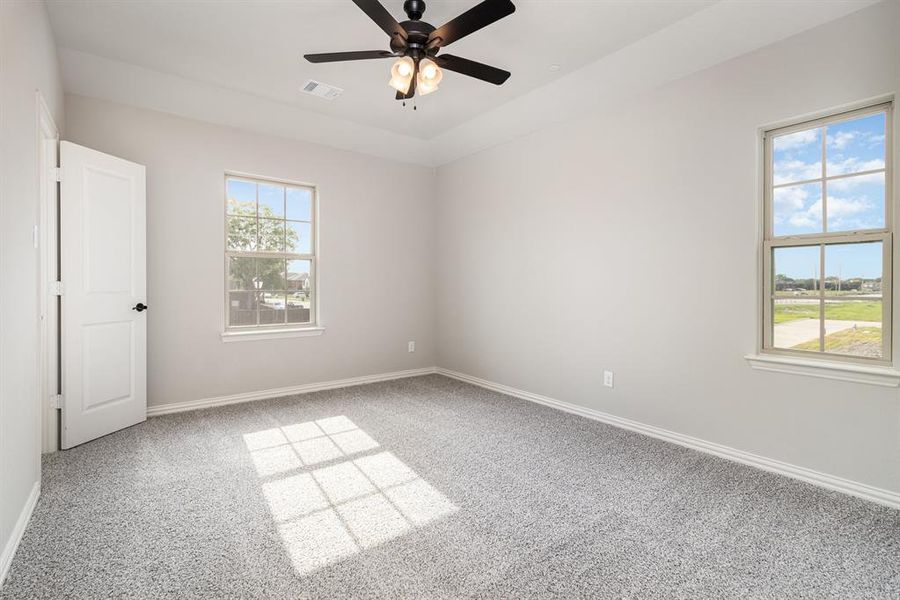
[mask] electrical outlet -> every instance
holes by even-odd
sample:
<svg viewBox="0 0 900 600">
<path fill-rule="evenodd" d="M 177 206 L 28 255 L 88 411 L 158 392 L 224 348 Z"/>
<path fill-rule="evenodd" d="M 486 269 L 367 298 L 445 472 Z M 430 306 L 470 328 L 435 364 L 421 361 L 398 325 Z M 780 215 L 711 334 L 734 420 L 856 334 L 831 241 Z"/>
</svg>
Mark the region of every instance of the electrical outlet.
<svg viewBox="0 0 900 600">
<path fill-rule="evenodd" d="M 614 373 L 611 371 L 603 371 L 603 383 L 605 387 L 614 388 Z"/>
<path fill-rule="evenodd" d="M 408 344 L 408 352 L 410 353 L 414 353 L 415 351 L 415 341 L 409 341 Z"/>
</svg>

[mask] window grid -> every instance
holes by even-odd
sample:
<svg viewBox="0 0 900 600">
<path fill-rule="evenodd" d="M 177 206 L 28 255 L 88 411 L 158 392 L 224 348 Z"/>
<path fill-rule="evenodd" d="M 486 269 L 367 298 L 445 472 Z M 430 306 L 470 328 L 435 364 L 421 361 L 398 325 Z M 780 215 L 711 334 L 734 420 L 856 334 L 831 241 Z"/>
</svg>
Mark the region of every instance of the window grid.
<svg viewBox="0 0 900 600">
<path fill-rule="evenodd" d="M 888 102 L 768 131 L 764 133 L 765 183 L 763 259 L 763 325 L 762 350 L 766 352 L 829 359 L 868 364 L 892 364 L 892 268 L 893 246 L 893 185 L 892 176 L 893 160 L 892 133 L 893 103 Z M 866 243 L 880 243 L 882 252 L 881 301 L 882 308 L 881 329 L 881 356 L 870 358 L 826 351 L 827 276 L 826 271 L 826 253 L 829 248 Z M 817 290 L 819 330 L 818 350 L 786 348 L 776 347 L 774 343 L 774 308 L 777 298 L 775 277 L 774 254 L 778 249 L 816 247 L 819 253 L 818 275 L 813 279 L 819 283 Z M 864 169 L 856 172 L 828 174 L 828 127 L 882 113 L 885 117 L 884 148 L 884 168 Z M 884 175 L 884 227 L 828 231 L 828 186 L 831 182 L 880 174 Z M 821 184 L 822 232 L 774 235 L 774 190 L 807 184 Z M 821 127 L 820 176 L 775 183 L 774 172 L 775 155 L 774 138 Z"/>
<path fill-rule="evenodd" d="M 317 190 L 312 186 L 256 177 L 227 174 L 225 181 L 225 331 L 269 330 L 274 329 L 300 329 L 317 326 L 316 244 Z M 248 236 L 237 235 L 236 223 L 248 224 L 252 216 L 241 211 L 237 205 L 250 203 L 251 199 L 238 200 L 231 197 L 231 183 L 253 186 L 253 234 Z M 260 195 L 260 187 L 280 189 L 280 214 L 268 212 L 264 213 Z M 307 218 L 290 218 L 288 194 L 292 191 L 298 192 L 308 198 Z M 300 226 L 292 249 L 289 237 L 293 226 Z M 301 272 L 291 272 L 292 261 Z M 234 266 L 243 261 L 244 267 L 240 270 Z M 263 240 L 264 235 L 271 239 Z"/>
</svg>

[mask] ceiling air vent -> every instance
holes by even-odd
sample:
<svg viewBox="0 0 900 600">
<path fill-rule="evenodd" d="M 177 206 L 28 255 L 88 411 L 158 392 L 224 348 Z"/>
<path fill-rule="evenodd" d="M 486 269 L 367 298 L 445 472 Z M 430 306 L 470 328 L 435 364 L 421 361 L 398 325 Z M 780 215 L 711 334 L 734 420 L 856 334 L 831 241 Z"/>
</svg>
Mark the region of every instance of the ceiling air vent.
<svg viewBox="0 0 900 600">
<path fill-rule="evenodd" d="M 344 90 L 343 89 L 313 80 L 308 80 L 303 87 L 301 91 L 307 94 L 328 100 L 333 100 L 342 94 Z"/>
</svg>

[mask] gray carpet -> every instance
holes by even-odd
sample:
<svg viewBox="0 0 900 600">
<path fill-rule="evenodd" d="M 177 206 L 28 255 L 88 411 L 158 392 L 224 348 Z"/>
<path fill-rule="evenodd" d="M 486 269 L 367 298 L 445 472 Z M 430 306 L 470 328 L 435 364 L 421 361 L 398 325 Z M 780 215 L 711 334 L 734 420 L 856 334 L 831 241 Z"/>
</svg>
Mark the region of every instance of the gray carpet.
<svg viewBox="0 0 900 600">
<path fill-rule="evenodd" d="M 900 512 L 437 376 L 405 380 L 162 417 L 45 459 L 42 496 L 16 556 L 0 598 L 502 598 L 519 597 L 668 598 L 900 598 Z"/>
</svg>

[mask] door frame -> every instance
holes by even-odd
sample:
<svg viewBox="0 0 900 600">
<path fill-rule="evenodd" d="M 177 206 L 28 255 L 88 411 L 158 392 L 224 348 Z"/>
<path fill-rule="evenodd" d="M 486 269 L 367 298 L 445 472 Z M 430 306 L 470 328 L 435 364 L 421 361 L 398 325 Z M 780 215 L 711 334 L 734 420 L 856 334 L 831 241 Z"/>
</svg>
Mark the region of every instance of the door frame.
<svg viewBox="0 0 900 600">
<path fill-rule="evenodd" d="M 38 276 L 38 327 L 39 339 L 38 368 L 39 411 L 41 418 L 41 445 L 42 453 L 56 452 L 59 448 L 59 411 L 55 399 L 59 393 L 60 319 L 58 289 L 55 284 L 59 278 L 59 186 L 58 181 L 59 131 L 41 92 L 37 90 L 36 94 L 39 213 L 35 232 L 39 263 Z"/>
</svg>

